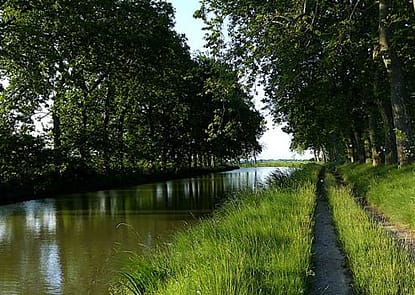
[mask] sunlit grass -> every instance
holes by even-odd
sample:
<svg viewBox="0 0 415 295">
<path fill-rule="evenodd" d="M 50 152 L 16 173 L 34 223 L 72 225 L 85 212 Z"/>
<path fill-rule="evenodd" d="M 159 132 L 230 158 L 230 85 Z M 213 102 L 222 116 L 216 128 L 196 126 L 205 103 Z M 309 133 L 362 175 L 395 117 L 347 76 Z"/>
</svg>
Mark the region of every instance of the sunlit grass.
<svg viewBox="0 0 415 295">
<path fill-rule="evenodd" d="M 415 294 L 415 268 L 413 263 L 407 253 L 401 248 L 396 243 L 379 225 L 370 220 L 361 207 L 354 201 L 350 190 L 346 188 L 336 188 L 332 184 L 328 190 L 330 205 L 333 213 L 333 217 L 340 240 L 347 257 L 350 269 L 353 275 L 353 285 L 355 294 L 371 294 L 375 295 L 390 294 Z"/>
<path fill-rule="evenodd" d="M 408 226 L 415 231 L 415 166 L 409 166 L 399 169 L 394 166 L 390 166 L 372 167 L 368 165 L 348 165 L 340 168 L 346 180 L 355 186 L 358 191 L 363 193 L 370 205 L 377 207 L 382 213 L 389 217 L 391 221 L 397 224 Z"/>
<path fill-rule="evenodd" d="M 204 221 L 190 229 L 177 234 L 171 244 L 148 256 L 134 256 L 120 284 L 114 293 L 119 294 L 227 294 L 249 295 L 254 294 L 305 294 L 307 287 L 307 274 L 311 268 L 312 218 L 315 200 L 315 184 L 318 168 L 314 167 L 293 173 L 298 180 L 291 188 L 272 188 L 260 191 L 241 193 L 232 198 L 229 202 L 216 212 L 213 218 Z"/>
</svg>

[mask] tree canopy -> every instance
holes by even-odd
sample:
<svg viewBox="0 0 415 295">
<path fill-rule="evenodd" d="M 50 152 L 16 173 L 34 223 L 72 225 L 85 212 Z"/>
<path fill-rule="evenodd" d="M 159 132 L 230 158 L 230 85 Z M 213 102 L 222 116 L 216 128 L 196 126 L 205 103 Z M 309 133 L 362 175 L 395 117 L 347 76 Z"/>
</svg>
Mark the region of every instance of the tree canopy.
<svg viewBox="0 0 415 295">
<path fill-rule="evenodd" d="M 69 177 L 75 179 L 91 174 L 114 175 L 133 173 L 140 171 L 168 171 L 218 165 L 259 153 L 261 149 L 258 140 L 264 130 L 262 115 L 253 106 L 249 93 L 241 83 L 237 72 L 223 61 L 203 56 L 192 57 L 184 37 L 174 31 L 174 11 L 170 3 L 153 0 L 94 0 L 78 1 L 68 0 L 10 1 L 0 2 L 0 71 L 2 79 L 7 82 L 0 96 L 0 182 L 18 186 L 28 186 L 42 179 Z"/>
<path fill-rule="evenodd" d="M 212 54 L 222 57 L 247 76 L 252 83 L 258 80 L 265 85 L 268 105 L 272 111 L 276 122 L 286 121 L 286 131 L 293 134 L 293 148 L 310 148 L 331 160 L 348 158 L 354 161 L 364 161 L 371 157 L 375 164 L 381 161 L 403 165 L 413 160 L 413 149 L 412 130 L 414 114 L 413 104 L 410 98 L 414 92 L 414 84 L 409 82 L 414 78 L 414 42 L 415 16 L 412 1 L 400 1 L 382 0 L 377 2 L 366 0 L 338 1 L 320 0 L 293 1 L 289 0 L 267 1 L 245 0 L 241 1 L 227 0 L 202 0 L 200 9 L 194 14 L 206 22 L 207 36 Z"/>
</svg>

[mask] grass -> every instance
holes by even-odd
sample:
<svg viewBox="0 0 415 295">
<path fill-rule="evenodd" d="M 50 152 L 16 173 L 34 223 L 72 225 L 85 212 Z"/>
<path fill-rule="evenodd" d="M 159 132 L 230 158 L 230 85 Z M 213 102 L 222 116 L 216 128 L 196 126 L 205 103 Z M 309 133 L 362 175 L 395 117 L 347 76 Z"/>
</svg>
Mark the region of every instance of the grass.
<svg viewBox="0 0 415 295">
<path fill-rule="evenodd" d="M 353 275 L 354 283 L 353 285 L 355 294 L 371 294 L 375 295 L 392 294 L 415 294 L 415 282 L 413 279 L 415 275 L 415 268 L 413 263 L 405 250 L 400 247 L 396 243 L 379 225 L 374 223 L 354 200 L 350 189 L 336 187 L 332 184 L 328 191 L 330 205 L 333 213 L 333 217 L 341 244 L 346 254 L 350 269 Z M 334 183 L 331 179 L 329 183 Z"/>
<path fill-rule="evenodd" d="M 347 182 L 351 183 L 359 192 L 363 194 L 369 204 L 379 209 L 384 215 L 388 216 L 393 223 L 410 228 L 415 231 L 415 165 L 407 166 L 399 169 L 394 166 L 387 166 L 373 167 L 369 165 L 364 165 L 346 165 L 341 167 L 340 170 Z"/>
<path fill-rule="evenodd" d="M 311 267 L 312 219 L 315 200 L 315 183 L 319 167 L 309 166 L 292 174 L 296 181 L 285 187 L 273 187 L 265 190 L 239 193 L 215 213 L 213 217 L 204 221 L 190 229 L 177 234 L 172 243 L 154 253 L 144 256 L 137 255 L 133 257 L 122 279 L 112 290 L 113 294 L 169 294 L 173 295 L 190 294 L 236 294 L 240 295 L 263 294 L 303 294 L 307 291 L 308 274 Z"/>
</svg>

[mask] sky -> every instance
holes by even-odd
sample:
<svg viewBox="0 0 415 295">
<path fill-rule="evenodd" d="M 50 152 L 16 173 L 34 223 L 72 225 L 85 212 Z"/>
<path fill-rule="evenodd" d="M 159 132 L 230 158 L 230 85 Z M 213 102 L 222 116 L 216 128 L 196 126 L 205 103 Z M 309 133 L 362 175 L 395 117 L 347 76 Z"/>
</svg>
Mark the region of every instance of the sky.
<svg viewBox="0 0 415 295">
<path fill-rule="evenodd" d="M 191 51 L 203 51 L 204 39 L 203 41 L 204 32 L 202 31 L 203 23 L 201 20 L 193 18 L 193 12 L 199 8 L 199 0 L 167 0 L 172 3 L 176 11 L 176 31 L 186 35 Z M 307 152 L 303 155 L 291 152 L 289 148 L 290 144 L 290 136 L 282 131 L 280 127 L 276 126 L 273 126 L 271 117 L 266 115 L 267 125 L 268 129 L 260 140 L 260 142 L 263 146 L 263 152 L 259 155 L 258 159 L 307 159 L 311 157 L 310 153 Z M 259 92 L 259 96 L 255 97 L 257 107 L 261 106 L 260 100 L 263 93 Z"/>
</svg>

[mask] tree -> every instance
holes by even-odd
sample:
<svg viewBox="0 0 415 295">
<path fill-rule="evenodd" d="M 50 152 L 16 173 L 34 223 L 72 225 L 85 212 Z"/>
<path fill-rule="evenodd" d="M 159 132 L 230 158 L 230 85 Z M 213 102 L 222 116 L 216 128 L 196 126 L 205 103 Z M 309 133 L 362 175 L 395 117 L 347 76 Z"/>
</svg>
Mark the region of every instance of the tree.
<svg viewBox="0 0 415 295">
<path fill-rule="evenodd" d="M 213 54 L 223 57 L 244 73 L 252 83 L 259 78 L 266 88 L 268 106 L 272 109 L 276 122 L 287 122 L 286 130 L 294 135 L 293 144 L 325 151 L 331 159 L 350 154 L 354 160 L 364 161 L 369 153 L 375 159 L 381 150 L 386 147 L 391 155 L 386 159 L 393 159 L 394 152 L 398 154 L 399 164 L 404 164 L 409 160 L 411 145 L 411 123 L 405 92 L 410 86 L 404 78 L 415 71 L 408 61 L 414 56 L 409 35 L 413 33 L 413 16 L 409 17 L 409 2 L 394 4 L 392 9 L 386 9 L 387 1 L 381 1 L 378 8 L 371 1 L 282 1 L 260 2 L 252 0 L 238 1 L 203 0 L 199 11 L 195 15 L 205 20 L 208 31 L 207 38 Z M 380 69 L 372 58 L 378 51 L 387 67 Z M 379 78 L 384 76 L 384 72 L 389 73 L 390 83 L 379 84 Z M 382 131 L 385 135 L 385 145 L 376 139 Z M 375 120 L 382 120 L 384 128 L 379 128 Z M 382 96 L 390 89 L 388 100 Z M 227 30 L 227 38 L 224 37 L 223 30 Z M 396 143 L 390 145 L 391 137 Z M 389 109 L 393 110 L 389 117 Z M 396 135 L 391 133 L 394 128 Z"/>
<path fill-rule="evenodd" d="M 379 0 L 379 51 L 389 77 L 390 87 L 391 91 L 390 96 L 392 107 L 393 122 L 395 127 L 398 162 L 399 165 L 404 165 L 410 161 L 412 145 L 413 143 L 411 126 L 411 122 L 406 107 L 407 96 L 406 91 L 405 79 L 401 65 L 398 57 L 394 50 L 390 45 L 390 35 L 391 33 L 389 28 L 391 25 L 389 21 L 392 17 L 391 10 L 388 0 Z"/>
<path fill-rule="evenodd" d="M 226 64 L 205 58 L 193 60 L 183 37 L 174 31 L 172 4 L 154 0 L 132 0 L 40 1 L 10 1 L 0 2 L 1 17 L 0 22 L 0 68 L 2 76 L 10 82 L 0 97 L 0 139 L 12 138 L 9 144 L 1 144 L 0 149 L 4 154 L 11 150 L 28 151 L 28 158 L 14 168 L 17 157 L 4 157 L 0 181 L 9 181 L 12 174 L 18 179 L 24 179 L 31 173 L 39 178 L 60 181 L 85 181 L 98 175 L 107 177 L 141 173 L 145 170 L 166 172 L 193 167 L 215 165 L 240 158 L 259 151 L 258 137 L 263 133 L 262 117 L 253 107 L 251 99 L 239 81 L 237 74 Z M 42 127 L 34 123 L 39 114 L 50 119 L 50 123 Z"/>
<path fill-rule="evenodd" d="M 205 152 L 207 147 L 207 151 L 220 160 L 231 160 L 249 157 L 252 154 L 259 153 L 261 148 L 258 142 L 264 131 L 264 123 L 262 115 L 254 108 L 251 97 L 244 88 L 239 81 L 238 74 L 228 65 L 220 61 L 201 56 L 197 60 L 198 64 L 197 71 L 201 81 L 203 92 L 198 94 L 200 101 L 196 106 L 194 116 L 199 119 L 203 118 L 199 135 L 202 139 L 200 146 L 204 146 Z"/>
</svg>

